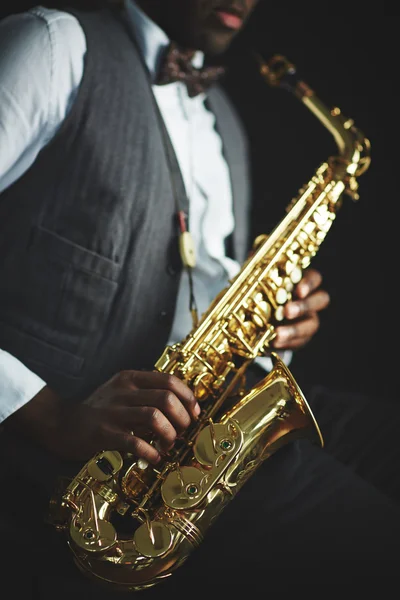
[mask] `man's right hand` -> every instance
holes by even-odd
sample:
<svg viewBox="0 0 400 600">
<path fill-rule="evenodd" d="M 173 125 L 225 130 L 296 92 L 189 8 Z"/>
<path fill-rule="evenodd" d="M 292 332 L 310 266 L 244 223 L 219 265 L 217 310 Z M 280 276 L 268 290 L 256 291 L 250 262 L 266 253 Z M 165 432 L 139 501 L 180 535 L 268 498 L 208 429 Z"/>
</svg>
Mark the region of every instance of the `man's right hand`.
<svg viewBox="0 0 400 600">
<path fill-rule="evenodd" d="M 120 372 L 97 389 L 84 403 L 76 404 L 63 402 L 49 387 L 43 388 L 32 400 L 9 417 L 3 424 L 7 429 L 17 431 L 44 448 L 53 455 L 66 460 L 87 460 L 101 450 L 117 450 L 124 453 L 129 452 L 155 465 L 162 459 L 159 450 L 148 442 L 150 438 L 156 439 L 161 452 L 170 450 L 177 439 L 198 416 L 200 409 L 192 392 L 184 383 L 175 376 L 156 372 L 132 371 Z"/>
</svg>

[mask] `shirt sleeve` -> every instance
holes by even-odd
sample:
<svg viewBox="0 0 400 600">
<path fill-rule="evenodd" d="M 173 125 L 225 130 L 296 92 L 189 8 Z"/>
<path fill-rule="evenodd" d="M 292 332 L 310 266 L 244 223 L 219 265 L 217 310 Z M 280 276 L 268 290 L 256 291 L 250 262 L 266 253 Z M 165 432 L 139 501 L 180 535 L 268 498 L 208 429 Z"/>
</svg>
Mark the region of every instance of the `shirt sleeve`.
<svg viewBox="0 0 400 600">
<path fill-rule="evenodd" d="M 293 350 L 275 350 L 275 353 L 281 358 L 285 365 L 289 367 L 292 361 L 293 355 Z M 255 363 L 257 364 L 268 372 L 272 371 L 272 361 L 270 357 L 266 356 L 262 356 L 255 359 Z"/>
<path fill-rule="evenodd" d="M 32 165 L 40 151 L 52 138 L 69 111 L 77 94 L 83 73 L 86 42 L 83 32 L 77 20 L 72 15 L 62 12 L 38 7 L 28 12 L 12 15 L 0 21 L 0 201 L 2 192 L 19 178 Z M 44 381 L 8 352 L 0 349 L 0 423 L 30 400 L 46 385 Z"/>
<path fill-rule="evenodd" d="M 37 7 L 30 11 L 9 16 L 0 21 L 0 193 L 17 180 L 33 163 L 40 151 L 52 138 L 69 111 L 76 97 L 83 74 L 86 40 L 80 24 L 73 15 L 64 12 Z"/>
<path fill-rule="evenodd" d="M 0 349 L 0 423 L 30 400 L 45 386 L 45 382 L 21 363 L 21 362 L 10 354 Z"/>
</svg>

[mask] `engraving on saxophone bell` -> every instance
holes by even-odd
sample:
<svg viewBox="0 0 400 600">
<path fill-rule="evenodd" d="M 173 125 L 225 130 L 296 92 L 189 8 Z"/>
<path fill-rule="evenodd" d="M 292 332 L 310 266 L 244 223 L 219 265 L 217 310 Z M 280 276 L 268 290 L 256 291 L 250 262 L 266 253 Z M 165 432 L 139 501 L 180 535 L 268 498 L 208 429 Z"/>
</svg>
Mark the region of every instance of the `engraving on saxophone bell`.
<svg viewBox="0 0 400 600">
<path fill-rule="evenodd" d="M 176 375 L 190 387 L 202 409 L 197 420 L 156 468 L 130 454 L 124 455 L 111 450 L 98 453 L 55 496 L 51 503 L 51 513 L 55 527 L 64 533 L 75 560 L 83 572 L 121 590 L 141 590 L 154 585 L 183 565 L 192 550 L 201 544 L 206 532 L 260 464 L 285 444 L 303 436 L 323 446 L 321 433 L 307 402 L 290 371 L 271 347 L 277 325 L 284 317 L 284 308 L 291 299 L 294 288 L 313 259 L 335 220 L 343 195 L 358 199 L 358 177 L 368 168 L 370 143 L 349 119 L 344 118 L 339 109 L 329 110 L 305 83 L 298 79 L 294 66 L 278 54 L 268 64 L 260 59 L 260 73 L 270 85 L 290 89 L 333 135 L 339 151 L 320 166 L 285 209 L 285 216 L 272 232 L 257 237 L 250 255 L 228 287 L 221 291 L 187 337 L 177 344 L 166 348 L 155 364 L 155 370 Z M 249 391 L 246 386 L 246 370 L 255 358 L 268 354 L 273 367 L 266 377 Z"/>
</svg>

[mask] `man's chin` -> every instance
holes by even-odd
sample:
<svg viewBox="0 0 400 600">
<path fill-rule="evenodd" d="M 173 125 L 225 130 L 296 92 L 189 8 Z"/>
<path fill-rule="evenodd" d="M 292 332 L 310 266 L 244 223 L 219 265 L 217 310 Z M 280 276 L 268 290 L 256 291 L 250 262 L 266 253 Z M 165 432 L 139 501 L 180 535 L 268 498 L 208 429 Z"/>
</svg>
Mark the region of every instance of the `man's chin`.
<svg viewBox="0 0 400 600">
<path fill-rule="evenodd" d="M 216 56 L 222 54 L 227 51 L 233 40 L 235 36 L 230 32 L 226 34 L 219 33 L 215 35 L 208 35 L 203 38 L 201 45 L 201 50 L 206 54 L 210 56 Z"/>
</svg>

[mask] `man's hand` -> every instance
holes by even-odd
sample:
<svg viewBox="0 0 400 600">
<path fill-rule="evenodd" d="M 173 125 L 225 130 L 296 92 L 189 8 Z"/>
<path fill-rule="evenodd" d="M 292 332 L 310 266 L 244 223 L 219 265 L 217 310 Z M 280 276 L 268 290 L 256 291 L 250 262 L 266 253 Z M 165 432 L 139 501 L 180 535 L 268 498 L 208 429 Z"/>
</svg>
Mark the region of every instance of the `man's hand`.
<svg viewBox="0 0 400 600">
<path fill-rule="evenodd" d="M 167 451 L 173 446 L 176 439 L 198 416 L 200 409 L 192 392 L 181 380 L 174 376 L 156 372 L 134 371 L 124 371 L 116 375 L 96 390 L 84 403 L 76 405 L 62 401 L 53 391 L 46 387 L 29 402 L 6 420 L 5 424 L 11 430 L 18 431 L 36 442 L 53 455 L 68 460 L 87 460 L 100 450 L 116 450 L 133 454 L 155 464 L 162 458 L 160 452 Z M 159 450 L 147 442 L 153 437 L 157 440 Z"/>
<path fill-rule="evenodd" d="M 322 281 L 322 276 L 316 269 L 308 269 L 304 274 L 302 279 L 295 288 L 292 301 L 287 303 L 284 310 L 285 322 L 276 328 L 276 337 L 271 344 L 277 349 L 299 349 L 309 342 L 319 329 L 320 321 L 318 313 L 328 307 L 330 300 L 329 294 L 320 288 Z"/>
</svg>

